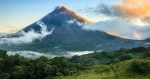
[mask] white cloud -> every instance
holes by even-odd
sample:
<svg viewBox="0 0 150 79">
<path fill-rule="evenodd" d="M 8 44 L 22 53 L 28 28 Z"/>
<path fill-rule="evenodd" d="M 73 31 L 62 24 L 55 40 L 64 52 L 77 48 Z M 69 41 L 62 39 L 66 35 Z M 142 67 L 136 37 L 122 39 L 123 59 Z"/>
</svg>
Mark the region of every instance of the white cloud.
<svg viewBox="0 0 150 79">
<path fill-rule="evenodd" d="M 65 22 L 71 24 L 76 24 L 80 26 L 81 26 L 85 23 L 80 22 L 75 19 L 71 19 L 71 20 Z"/>
<path fill-rule="evenodd" d="M 56 57 L 56 55 L 48 54 L 41 53 L 32 51 L 8 51 L 7 54 L 11 56 L 12 55 L 16 55 L 17 54 L 26 58 L 30 58 L 35 59 L 40 57 L 43 56 L 50 58 Z"/>
<path fill-rule="evenodd" d="M 9 38 L 5 37 L 4 38 L 0 38 L 0 44 L 5 44 L 3 43 L 10 44 L 16 44 L 25 43 L 29 43 L 35 40 L 35 39 L 39 39 L 40 40 L 46 36 L 52 34 L 52 32 L 53 32 L 55 28 L 54 27 L 50 29 L 52 30 L 48 31 L 47 28 L 48 26 L 41 21 L 38 21 L 37 24 L 38 25 L 41 27 L 41 32 L 39 33 L 35 32 L 32 28 L 29 32 L 23 32 L 25 31 L 18 32 L 23 36 Z"/>
<path fill-rule="evenodd" d="M 81 55 L 93 53 L 95 51 L 77 51 L 71 52 L 69 51 L 65 53 L 59 54 L 46 53 L 42 52 L 28 51 L 8 51 L 7 53 L 9 56 L 18 54 L 18 55 L 22 56 L 26 58 L 30 58 L 34 59 L 38 58 L 42 56 L 44 56 L 48 58 L 60 57 L 64 56 L 62 57 L 71 57 L 75 55 L 81 56 Z"/>
<path fill-rule="evenodd" d="M 87 9 L 83 10 L 81 10 L 85 12 L 82 14 L 86 14 L 86 16 L 90 16 L 90 18 L 92 17 L 95 21 L 97 23 L 87 24 L 83 27 L 84 29 L 93 30 L 97 30 L 107 32 L 107 33 L 121 37 L 132 39 L 136 39 L 140 40 L 143 39 L 150 38 L 150 24 L 148 19 L 148 22 L 146 18 L 146 21 L 138 17 L 133 17 L 135 18 L 131 17 L 125 16 L 121 13 L 123 12 L 120 8 L 119 10 L 119 5 L 117 8 L 117 4 L 112 5 L 108 5 L 104 3 L 100 4 L 99 6 Z"/>
<path fill-rule="evenodd" d="M 110 34 L 126 38 L 133 39 L 139 39 L 137 40 L 145 39 L 149 37 L 150 37 L 149 33 L 150 35 L 150 32 L 147 30 L 150 30 L 150 26 L 149 28 L 148 25 L 142 25 L 142 26 L 139 24 L 135 24 L 131 21 L 116 17 L 112 17 L 112 19 L 104 21 L 97 22 L 92 24 L 88 24 L 84 25 L 84 27 L 82 28 L 89 30 L 97 30 L 106 32 Z"/>
<path fill-rule="evenodd" d="M 66 53 L 70 56 L 78 55 L 79 56 L 92 53 L 95 51 L 77 51 L 75 52 L 68 52 Z"/>
</svg>

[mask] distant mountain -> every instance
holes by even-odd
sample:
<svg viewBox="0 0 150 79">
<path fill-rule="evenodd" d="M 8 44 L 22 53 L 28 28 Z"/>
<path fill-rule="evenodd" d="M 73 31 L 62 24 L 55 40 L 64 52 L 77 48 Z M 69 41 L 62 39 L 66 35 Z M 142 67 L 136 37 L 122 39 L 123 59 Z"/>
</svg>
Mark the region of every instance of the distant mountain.
<svg viewBox="0 0 150 79">
<path fill-rule="evenodd" d="M 91 23 L 92 21 L 83 17 L 74 11 L 64 6 L 58 6 L 56 9 L 41 19 L 41 20 L 34 23 L 26 27 L 18 32 L 17 33 L 5 36 L 4 37 L 12 38 L 13 37 L 19 37 L 23 35 L 21 33 L 23 30 L 26 34 L 27 33 L 33 30 L 37 33 L 44 33 L 52 31 L 52 34 L 48 34 L 42 37 L 44 38 L 40 39 L 34 39 L 34 41 L 29 43 L 11 44 L 2 44 L 1 43 L 0 48 L 4 48 L 8 50 L 28 50 L 33 51 L 52 52 L 56 53 L 54 52 L 77 51 L 90 51 L 109 50 L 114 50 L 122 48 L 130 48 L 140 46 L 145 46 L 145 42 L 141 41 L 126 39 L 119 37 L 107 34 L 107 33 L 100 31 L 98 31 L 86 30 L 82 28 L 84 23 Z M 40 26 L 46 26 L 46 28 L 44 29 Z M 42 28 L 45 31 L 41 31 Z M 26 36 L 30 36 L 32 34 L 30 34 Z"/>
</svg>

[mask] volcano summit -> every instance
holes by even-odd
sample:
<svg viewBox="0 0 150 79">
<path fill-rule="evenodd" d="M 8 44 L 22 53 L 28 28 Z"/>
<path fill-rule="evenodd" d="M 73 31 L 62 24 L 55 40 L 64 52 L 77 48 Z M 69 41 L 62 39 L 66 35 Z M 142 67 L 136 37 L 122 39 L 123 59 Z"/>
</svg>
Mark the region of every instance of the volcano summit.
<svg viewBox="0 0 150 79">
<path fill-rule="evenodd" d="M 8 50 L 28 50 L 32 51 L 49 52 L 56 52 L 75 51 L 90 51 L 109 50 L 114 50 L 122 48 L 129 48 L 139 46 L 145 46 L 145 42 L 141 41 L 127 39 L 111 35 L 101 31 L 95 31 L 83 29 L 84 25 L 85 24 L 92 23 L 92 21 L 82 16 L 71 9 L 66 7 L 67 6 L 59 6 L 55 8 L 56 9 L 38 21 L 28 26 L 21 30 L 16 33 L 4 36 L 0 38 L 0 47 L 5 49 Z M 29 39 L 31 40 L 27 42 L 23 42 L 27 40 Z M 18 40 L 21 38 L 23 40 Z"/>
</svg>

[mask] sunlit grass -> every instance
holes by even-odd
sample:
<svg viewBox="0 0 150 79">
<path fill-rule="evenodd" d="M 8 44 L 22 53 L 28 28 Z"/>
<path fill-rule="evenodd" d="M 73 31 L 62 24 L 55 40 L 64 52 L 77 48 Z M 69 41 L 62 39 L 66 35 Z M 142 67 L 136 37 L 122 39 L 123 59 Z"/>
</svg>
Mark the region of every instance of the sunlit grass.
<svg viewBox="0 0 150 79">
<path fill-rule="evenodd" d="M 149 73 L 150 71 L 148 71 L 148 74 L 138 74 L 138 72 L 127 71 L 129 70 L 127 69 L 131 67 L 131 64 L 135 63 L 133 62 L 144 63 L 145 66 L 145 62 L 149 64 L 148 65 L 149 67 L 150 65 L 149 66 L 150 61 L 149 58 L 146 59 L 132 60 L 121 62 L 115 64 L 107 65 L 95 65 L 87 67 L 87 69 L 86 70 L 82 70 L 78 73 L 70 76 L 62 76 L 55 78 L 58 79 L 150 79 L 150 75 Z M 140 65 L 141 68 L 141 64 Z M 146 66 L 145 67 L 146 69 Z"/>
</svg>

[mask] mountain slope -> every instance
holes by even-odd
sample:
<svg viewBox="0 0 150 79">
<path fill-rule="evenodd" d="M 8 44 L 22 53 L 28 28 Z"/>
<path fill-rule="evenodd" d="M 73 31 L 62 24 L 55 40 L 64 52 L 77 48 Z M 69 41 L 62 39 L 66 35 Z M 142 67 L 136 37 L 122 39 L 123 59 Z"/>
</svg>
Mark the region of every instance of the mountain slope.
<svg viewBox="0 0 150 79">
<path fill-rule="evenodd" d="M 34 32 L 38 33 L 43 35 L 43 31 L 40 30 L 43 29 L 41 26 L 45 26 L 44 34 L 48 32 L 48 33 L 47 35 L 46 35 L 40 39 L 32 38 L 34 39 L 33 42 L 27 43 L 16 44 L 6 45 L 7 44 L 0 45 L 1 48 L 5 48 L 8 50 L 26 50 L 35 51 L 50 52 L 77 51 L 90 51 L 109 50 L 114 50 L 122 48 L 129 48 L 137 46 L 142 46 L 144 45 L 143 42 L 139 41 L 126 39 L 115 36 L 110 35 L 104 32 L 98 31 L 96 31 L 86 30 L 82 28 L 84 23 L 91 23 L 92 21 L 83 17 L 72 10 L 64 6 L 60 6 L 55 9 L 55 10 L 44 17 L 41 20 L 34 23 L 26 27 L 20 31 L 12 35 L 6 37 L 12 38 L 13 37 L 18 37 L 23 36 L 19 33 L 22 31 L 23 31 L 26 33 L 30 32 L 30 31 L 34 30 Z M 50 31 L 53 34 L 49 34 Z M 31 35 L 26 35 L 29 36 Z"/>
</svg>

